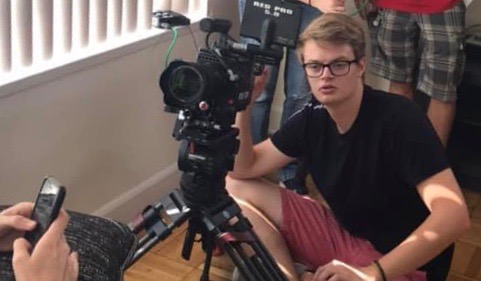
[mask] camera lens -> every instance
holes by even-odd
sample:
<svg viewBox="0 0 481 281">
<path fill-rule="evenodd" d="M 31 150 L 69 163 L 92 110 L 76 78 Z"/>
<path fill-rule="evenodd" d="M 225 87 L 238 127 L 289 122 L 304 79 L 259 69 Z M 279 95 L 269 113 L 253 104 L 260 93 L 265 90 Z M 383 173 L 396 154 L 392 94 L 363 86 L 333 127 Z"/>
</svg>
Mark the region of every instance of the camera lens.
<svg viewBox="0 0 481 281">
<path fill-rule="evenodd" d="M 159 84 L 164 94 L 164 102 L 166 105 L 166 110 L 173 112 L 180 110 L 186 110 L 203 112 L 207 112 L 209 107 L 202 107 L 201 102 L 210 105 L 214 105 L 222 103 L 220 99 L 216 101 L 216 95 L 222 93 L 233 90 L 226 88 L 226 82 L 229 78 L 224 67 L 220 65 L 212 63 L 205 63 L 204 65 L 199 63 L 192 63 L 180 61 L 174 61 L 165 69 L 160 78 Z"/>
<path fill-rule="evenodd" d="M 172 95 L 180 102 L 184 104 L 189 104 L 199 101 L 203 91 L 205 83 L 202 75 L 197 69 L 190 65 L 182 65 L 173 70 L 169 82 L 169 88 Z"/>
</svg>

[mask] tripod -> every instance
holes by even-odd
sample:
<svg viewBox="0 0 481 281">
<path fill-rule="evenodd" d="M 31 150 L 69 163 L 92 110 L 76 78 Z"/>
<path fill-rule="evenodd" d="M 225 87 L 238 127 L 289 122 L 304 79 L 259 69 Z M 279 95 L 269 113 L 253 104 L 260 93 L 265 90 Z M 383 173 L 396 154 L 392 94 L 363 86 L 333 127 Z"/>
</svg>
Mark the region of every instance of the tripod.
<svg viewBox="0 0 481 281">
<path fill-rule="evenodd" d="M 145 229 L 145 234 L 139 241 L 139 245 L 129 265 L 134 263 L 153 246 L 170 235 L 173 229 L 180 226 L 187 221 L 188 226 L 182 251 L 182 258 L 189 260 L 196 234 L 201 234 L 202 248 L 206 254 L 202 275 L 200 280 L 207 281 L 212 258 L 215 245 L 220 246 L 229 256 L 244 278 L 250 281 L 274 281 L 286 279 L 273 259 L 264 246 L 259 240 L 247 218 L 243 216 L 237 203 L 225 192 L 216 195 L 214 200 L 210 200 L 213 204 L 207 204 L 197 197 L 194 202 L 185 199 L 194 200 L 188 197 L 190 188 L 197 188 L 199 184 L 209 182 L 211 179 L 191 173 L 183 173 L 181 181 L 181 190 L 175 190 L 161 200 L 155 205 L 150 205 L 145 208 L 141 215 L 129 225 L 132 231 L 137 234 Z"/>
<path fill-rule="evenodd" d="M 175 190 L 155 204 L 147 206 L 139 217 L 130 224 L 131 230 L 137 234 L 144 233 L 139 241 L 139 245 L 131 261 L 130 266 L 157 243 L 169 236 L 176 227 L 188 221 L 188 226 L 182 251 L 182 258 L 189 260 L 196 235 L 201 235 L 202 247 L 206 255 L 201 281 L 207 281 L 214 248 L 221 247 L 229 256 L 246 281 L 284 281 L 286 278 L 270 254 L 254 232 L 250 223 L 243 215 L 239 206 L 228 194 L 225 188 L 225 178 L 228 172 L 234 168 L 234 158 L 239 148 L 238 129 L 231 126 L 235 123 L 236 113 L 247 108 L 250 102 L 254 76 L 260 74 L 264 64 L 278 64 L 283 55 L 282 48 L 270 48 L 275 39 L 276 24 L 272 18 L 264 19 L 260 36 L 261 46 L 233 42 L 228 34 L 231 24 L 228 20 L 206 18 L 200 22 L 200 27 L 206 34 L 206 47 L 199 51 L 196 63 L 177 61 L 173 61 L 163 72 L 158 82 L 164 94 L 165 111 L 178 114 L 173 133 L 175 139 L 181 141 L 178 160 L 179 170 L 183 171 L 180 183 L 180 189 Z M 160 13 L 157 20 L 161 28 L 163 23 L 170 27 L 187 23 L 179 14 L 170 11 L 166 13 Z M 294 19 L 300 17 L 300 10 L 292 7 L 288 9 L 280 9 Z M 212 33 L 217 33 L 219 37 L 216 43 L 211 46 L 209 39 Z M 298 37 L 298 36 L 278 38 L 281 43 Z M 272 5 L 266 5 L 266 9 L 270 9 Z"/>
</svg>

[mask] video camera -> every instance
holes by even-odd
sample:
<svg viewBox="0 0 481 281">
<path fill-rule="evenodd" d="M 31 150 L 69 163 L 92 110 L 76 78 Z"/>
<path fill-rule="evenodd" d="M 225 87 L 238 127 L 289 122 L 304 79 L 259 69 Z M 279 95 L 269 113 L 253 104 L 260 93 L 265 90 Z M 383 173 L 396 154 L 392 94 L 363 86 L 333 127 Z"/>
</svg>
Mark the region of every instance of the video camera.
<svg viewBox="0 0 481 281">
<path fill-rule="evenodd" d="M 260 44 L 248 44 L 235 41 L 228 34 L 231 28 L 231 22 L 227 20 L 207 18 L 200 21 L 200 29 L 206 33 L 206 46 L 199 51 L 196 63 L 179 60 L 170 63 L 160 76 L 159 85 L 164 94 L 165 111 L 179 114 L 172 135 L 181 142 L 178 163 L 179 169 L 185 172 L 191 172 L 214 178 L 222 178 L 233 168 L 234 156 L 238 149 L 239 144 L 237 139 L 238 129 L 232 127 L 237 112 L 243 110 L 249 105 L 255 75 L 261 74 L 264 65 L 278 65 L 283 55 L 282 47 L 293 47 L 296 41 L 300 20 L 301 7 L 297 4 L 281 0 L 272 0 L 260 1 L 248 0 L 245 7 L 244 20 L 241 26 L 241 35 L 260 40 Z M 164 28 L 166 24 L 171 27 L 177 23 L 182 26 L 191 22 L 183 16 L 174 12 L 160 12 L 157 21 L 157 27 Z M 278 25 L 289 28 L 289 32 L 276 32 Z M 214 44 L 210 44 L 209 39 L 214 34 L 218 35 L 217 40 Z"/>
</svg>

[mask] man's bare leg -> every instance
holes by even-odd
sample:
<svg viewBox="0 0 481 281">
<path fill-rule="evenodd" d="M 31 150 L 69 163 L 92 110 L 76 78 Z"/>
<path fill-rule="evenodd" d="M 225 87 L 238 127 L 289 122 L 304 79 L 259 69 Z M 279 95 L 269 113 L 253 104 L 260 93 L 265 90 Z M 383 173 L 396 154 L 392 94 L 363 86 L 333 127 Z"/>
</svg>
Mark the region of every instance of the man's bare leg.
<svg viewBox="0 0 481 281">
<path fill-rule="evenodd" d="M 261 241 L 276 261 L 279 266 L 288 279 L 294 281 L 300 280 L 295 270 L 294 264 L 284 239 L 278 229 L 281 225 L 282 219 L 281 196 L 279 191 L 281 187 L 263 180 L 237 180 L 227 177 L 226 180 L 226 187 L 228 192 L 236 201 L 242 209 L 243 215 L 247 217 L 253 226 L 253 228 Z"/>
<path fill-rule="evenodd" d="M 411 100 L 413 100 L 413 89 L 411 84 L 407 83 L 403 83 L 391 81 L 390 83 L 389 92 L 395 94 L 401 95 Z"/>
<path fill-rule="evenodd" d="M 456 111 L 456 102 L 444 102 L 431 98 L 427 113 L 427 115 L 432 124 L 444 147 L 446 148 L 449 138 L 454 120 Z"/>
</svg>

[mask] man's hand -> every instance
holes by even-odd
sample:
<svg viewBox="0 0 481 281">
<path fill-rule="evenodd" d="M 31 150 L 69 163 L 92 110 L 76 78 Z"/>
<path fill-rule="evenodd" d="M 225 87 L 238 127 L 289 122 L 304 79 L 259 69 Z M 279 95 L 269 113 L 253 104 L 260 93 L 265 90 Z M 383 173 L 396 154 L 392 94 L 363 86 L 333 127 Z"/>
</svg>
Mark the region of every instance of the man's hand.
<svg viewBox="0 0 481 281">
<path fill-rule="evenodd" d="M 331 280 L 344 281 L 378 281 L 378 274 L 373 266 L 370 266 L 362 268 L 358 268 L 347 264 L 338 260 L 332 260 L 331 262 L 318 268 L 313 275 L 311 279 L 304 279 L 302 280 L 323 281 Z"/>
<path fill-rule="evenodd" d="M 78 275 L 79 267 L 77 253 L 71 251 L 64 235 L 64 231 L 67 226 L 69 218 L 65 211 L 61 210 L 56 220 L 53 222 L 32 251 L 31 246 L 28 241 L 23 238 L 15 240 L 14 245 L 12 262 L 15 275 L 17 281 L 27 281 L 31 280 L 44 281 L 74 281 L 78 279 Z"/>
<path fill-rule="evenodd" d="M 31 213 L 33 209 L 33 203 L 27 202 L 22 202 L 24 203 L 19 203 L 5 210 L 0 213 L 0 251 L 11 251 L 12 249 L 13 243 L 17 238 L 22 237 L 25 231 L 29 231 L 34 229 L 36 222 L 29 219 Z"/>
<path fill-rule="evenodd" d="M 310 3 L 311 5 L 319 10 L 324 13 L 344 13 L 345 11 L 345 0 L 311 0 Z M 299 0 L 307 4 L 310 2 L 307 0 Z"/>
</svg>

